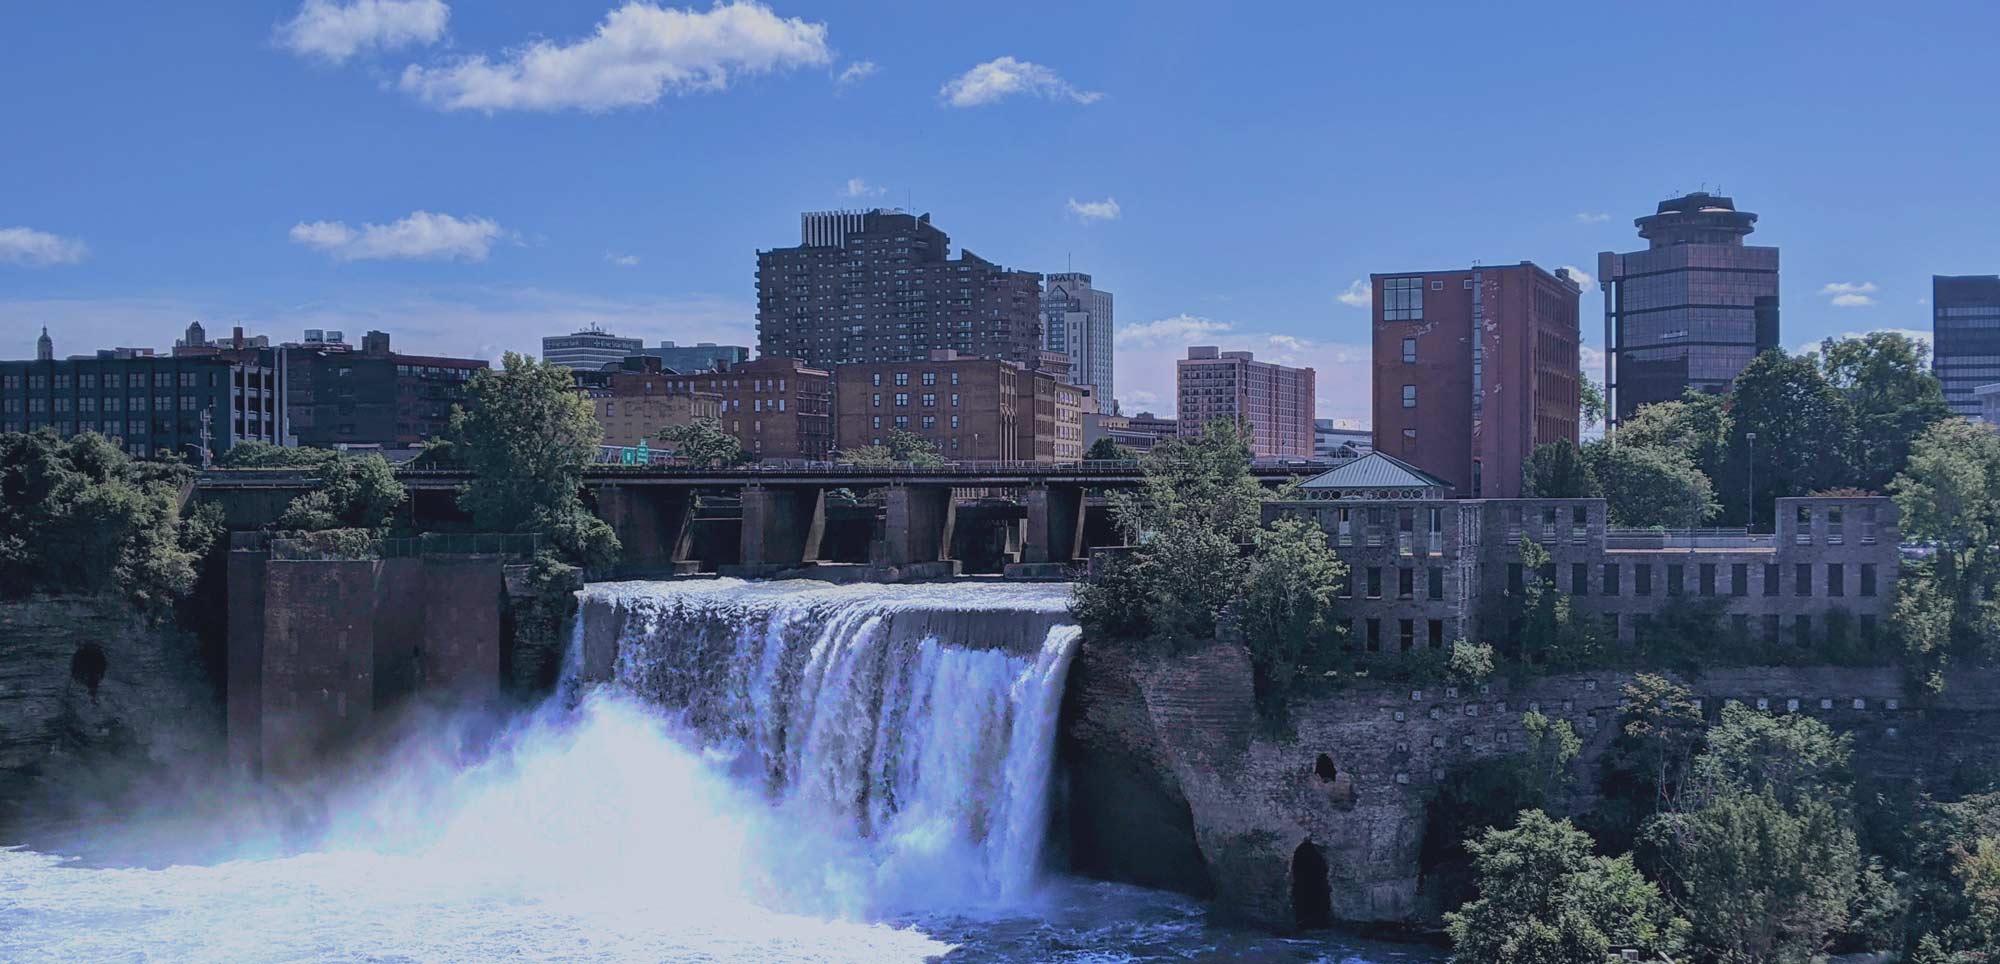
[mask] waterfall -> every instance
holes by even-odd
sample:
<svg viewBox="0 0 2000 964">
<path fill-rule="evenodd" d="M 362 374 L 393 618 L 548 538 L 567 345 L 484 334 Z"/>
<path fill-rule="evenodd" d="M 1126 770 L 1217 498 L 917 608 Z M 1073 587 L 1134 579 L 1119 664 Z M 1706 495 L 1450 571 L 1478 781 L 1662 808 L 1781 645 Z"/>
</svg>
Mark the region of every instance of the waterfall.
<svg viewBox="0 0 2000 964">
<path fill-rule="evenodd" d="M 810 582 L 756 583 L 724 581 L 599 583 L 582 591 L 569 685 L 607 686 L 674 713 L 711 763 L 762 797 L 794 824 L 831 832 L 857 859 L 840 864 L 875 904 L 936 906 L 1019 900 L 1035 885 L 1048 821 L 1055 731 L 1065 677 L 1080 634 L 1067 615 L 1067 593 L 1050 586 L 834 586 Z M 779 871 L 806 876 L 831 873 L 816 853 Z"/>
</svg>

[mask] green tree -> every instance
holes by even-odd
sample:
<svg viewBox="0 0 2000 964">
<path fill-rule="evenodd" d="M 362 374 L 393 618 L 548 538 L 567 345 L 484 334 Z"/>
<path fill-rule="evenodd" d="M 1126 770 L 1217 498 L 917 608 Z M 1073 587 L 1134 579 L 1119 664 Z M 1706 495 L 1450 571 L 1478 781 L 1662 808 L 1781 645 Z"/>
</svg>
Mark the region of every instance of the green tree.
<svg viewBox="0 0 2000 964">
<path fill-rule="evenodd" d="M 343 528 L 378 530 L 387 528 L 395 511 L 405 502 L 407 493 L 388 461 L 376 453 L 354 454 L 321 448 L 276 446 L 260 442 L 245 442 L 232 447 L 216 464 L 224 469 L 287 468 L 302 469 L 318 483 L 312 491 L 294 498 L 276 524 L 279 529 L 298 531 L 324 531 Z"/>
<path fill-rule="evenodd" d="M 1704 720 L 1690 690 L 1656 673 L 1639 673 L 1623 688 L 1620 712 L 1621 728 L 1602 764 L 1600 787 L 1604 799 L 1594 824 L 1612 846 L 1629 846 L 1643 820 L 1673 807 L 1704 734 Z"/>
<path fill-rule="evenodd" d="M 1685 936 L 1686 923 L 1673 915 L 1657 888 L 1637 871 L 1629 856 L 1610 858 L 1594 855 L 1591 837 L 1566 821 L 1555 821 L 1538 809 L 1521 811 L 1512 829 L 1491 829 L 1465 846 L 1472 855 L 1479 897 L 1445 916 L 1455 964 L 1602 964 L 1613 948 L 1632 948 L 1653 956 L 1677 954 Z"/>
<path fill-rule="evenodd" d="M 1522 571 L 1522 594 L 1508 600 L 1510 623 L 1519 627 L 1508 655 L 1518 662 L 1557 670 L 1578 668 L 1590 664 L 1597 654 L 1598 642 L 1592 629 L 1573 611 L 1569 595 L 1560 591 L 1553 581 L 1551 557 L 1545 548 L 1524 535 L 1516 546 Z"/>
<path fill-rule="evenodd" d="M 724 430 L 718 417 L 702 416 L 687 424 L 666 426 L 658 435 L 676 457 L 686 460 L 696 467 L 733 466 L 745 461 L 740 440 L 735 435 Z"/>
<path fill-rule="evenodd" d="M 1922 935 L 1911 964 L 1993 964 L 2000 961 L 2000 836 L 1988 835 L 1965 842 L 1956 847 L 1953 874 L 1960 896 L 1955 914 L 1935 931 Z"/>
<path fill-rule="evenodd" d="M 1851 815 L 1847 738 L 1834 736 L 1824 724 L 1805 716 L 1770 717 L 1731 703 L 1708 735 L 1708 747 L 1693 765 L 1677 808 L 1652 820 L 1645 832 L 1648 844 L 1658 855 L 1672 899 L 1693 924 L 1693 942 L 1705 957 L 1729 964 L 1772 962 L 1804 964 L 1824 952 L 1852 918 L 1851 911 L 1862 893 L 1863 866 Z"/>
<path fill-rule="evenodd" d="M 908 463 L 917 467 L 935 467 L 945 465 L 947 460 L 941 455 L 935 442 L 916 432 L 893 428 L 888 435 L 886 444 L 870 445 L 843 450 L 839 455 L 840 460 L 866 467 L 886 467 Z"/>
<path fill-rule="evenodd" d="M 1853 410 L 1810 356 L 1791 356 L 1774 349 L 1758 356 L 1737 377 L 1730 395 L 1729 467 L 1713 478 L 1748 481 L 1751 458 L 1749 434 L 1755 433 L 1755 490 L 1751 495 L 1752 527 L 1769 532 L 1775 500 L 1851 484 L 1849 465 L 1854 453 L 1855 426 Z"/>
<path fill-rule="evenodd" d="M 1184 525 L 1214 529 L 1234 543 L 1248 543 L 1260 523 L 1265 490 L 1250 472 L 1251 451 L 1248 436 L 1233 420 L 1219 418 L 1205 426 L 1202 436 L 1162 440 L 1142 459 L 1143 481 L 1137 491 L 1113 493 L 1109 498 L 1113 520 L 1129 540 L 1144 543 L 1148 532 Z"/>
<path fill-rule="evenodd" d="M 1955 417 L 1936 424 L 1914 443 L 1906 469 L 1890 486 L 1900 511 L 1903 537 L 1930 546 L 1934 551 L 1927 565 L 1913 566 L 1899 582 L 1895 624 L 1916 670 L 1928 686 L 1942 688 L 1946 666 L 1954 661 L 1991 662 L 2000 643 L 2000 605 L 1994 598 L 2000 567 L 1994 544 L 2000 537 L 2000 437 L 1988 426 Z"/>
<path fill-rule="evenodd" d="M 1604 422 L 1607 412 L 1607 402 L 1602 388 L 1586 373 L 1579 373 L 1579 424 L 1585 429 L 1593 429 Z"/>
<path fill-rule="evenodd" d="M 1300 519 L 1282 519 L 1255 534 L 1255 551 L 1247 566 L 1235 612 L 1251 655 L 1260 693 L 1281 694 L 1301 670 L 1310 671 L 1324 668 L 1337 636 L 1335 609 L 1338 589 L 1347 571 L 1318 526 Z"/>
<path fill-rule="evenodd" d="M 1613 524 L 1621 526 L 1683 528 L 1697 527 L 1715 515 L 1718 509 L 1711 480 L 1697 468 L 1685 451 L 1664 445 L 1626 445 L 1621 431 L 1619 441 L 1592 442 L 1587 453 L 1590 470 L 1601 489 Z"/>
<path fill-rule="evenodd" d="M 101 434 L 87 433 L 63 439 L 48 431 L 0 434 L 0 595 L 17 596 L 38 593 L 123 593 L 142 606 L 156 610 L 188 594 L 195 586 L 196 564 L 220 532 L 219 514 L 212 509 L 185 510 L 181 492 L 193 481 L 193 471 L 178 461 L 137 461 Z"/>
<path fill-rule="evenodd" d="M 1614 443 L 1621 447 L 1664 448 L 1677 452 L 1712 481 L 1722 478 L 1728 449 L 1727 440 L 1733 423 L 1724 396 L 1689 390 L 1681 400 L 1643 406 L 1616 428 Z"/>
<path fill-rule="evenodd" d="M 457 440 L 452 454 L 472 471 L 472 481 L 460 492 L 459 501 L 481 527 L 493 531 L 542 532 L 571 563 L 599 569 L 613 563 L 619 547 L 615 533 L 584 506 L 581 499 L 583 472 L 602 440 L 602 430 L 588 402 L 575 391 L 569 368 L 508 352 L 499 370 L 481 370 L 467 384 L 468 405 L 454 408 L 451 427 Z"/>
<path fill-rule="evenodd" d="M 1913 441 L 1952 414 L 1937 378 L 1929 371 L 1929 346 L 1902 333 L 1877 331 L 1857 338 L 1826 339 L 1815 357 L 1827 382 L 1842 396 L 1853 415 L 1855 430 L 1854 459 L 1845 484 L 1881 493 L 1906 466 Z"/>
<path fill-rule="evenodd" d="M 1136 455 L 1130 450 L 1120 445 L 1108 435 L 1092 443 L 1083 456 L 1084 460 L 1132 460 Z"/>
<path fill-rule="evenodd" d="M 1599 496 L 1598 486 L 1589 466 L 1578 447 L 1565 440 L 1537 445 L 1523 469 L 1525 496 L 1537 498 L 1589 498 Z"/>
</svg>

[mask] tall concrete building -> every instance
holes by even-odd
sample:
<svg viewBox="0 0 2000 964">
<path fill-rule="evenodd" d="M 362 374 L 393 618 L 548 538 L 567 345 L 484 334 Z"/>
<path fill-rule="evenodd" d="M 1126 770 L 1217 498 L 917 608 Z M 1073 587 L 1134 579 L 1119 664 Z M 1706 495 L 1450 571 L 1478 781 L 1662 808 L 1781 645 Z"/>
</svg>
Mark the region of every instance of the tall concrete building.
<svg viewBox="0 0 2000 964">
<path fill-rule="evenodd" d="M 1523 465 L 1537 445 L 1553 441 L 1578 442 L 1580 393 L 1579 342 L 1580 287 L 1563 268 L 1552 274 L 1528 261 L 1510 266 L 1374 275 L 1372 447 L 1450 482 L 1462 497 L 1511 498 L 1520 495 Z"/>
<path fill-rule="evenodd" d="M 1199 437 L 1209 422 L 1224 418 L 1233 420 L 1251 432 L 1253 456 L 1260 459 L 1279 458 L 1311 459 L 1314 451 L 1315 370 L 1255 361 L 1251 351 L 1224 351 L 1212 346 L 1190 346 L 1187 358 L 1177 360 L 1178 434 L 1182 437 Z"/>
<path fill-rule="evenodd" d="M 644 344 L 641 339 L 620 337 L 593 327 L 566 335 L 543 337 L 542 344 L 544 361 L 579 370 L 597 370 L 620 363 L 626 357 L 641 353 Z"/>
<path fill-rule="evenodd" d="M 1035 369 L 1042 351 L 1040 274 L 1010 270 L 962 249 L 958 258 L 948 258 L 949 237 L 931 223 L 930 216 L 881 209 L 802 214 L 800 246 L 759 251 L 757 276 L 759 351 L 761 355 L 792 357 L 820 370 L 843 364 L 926 360 L 932 351 L 951 350 L 965 356 L 1000 358 Z"/>
<path fill-rule="evenodd" d="M 1102 411 L 1112 411 L 1114 406 L 1113 333 L 1113 295 L 1109 292 L 1093 287 L 1091 275 L 1079 271 L 1048 274 L 1042 298 L 1042 331 L 1044 349 L 1067 355 L 1071 363 L 1070 383 L 1091 386 Z"/>
<path fill-rule="evenodd" d="M 1932 300 L 1933 322 L 1933 369 L 1940 381 L 1947 401 L 1957 415 L 1981 417 L 1981 402 L 1975 391 L 1979 386 L 2000 381 L 2000 275 L 1975 276 L 1934 276 Z"/>
<path fill-rule="evenodd" d="M 1744 238 L 1754 230 L 1757 214 L 1737 210 L 1731 198 L 1697 192 L 1660 202 L 1655 214 L 1634 219 L 1641 237 L 1649 242 L 1648 249 L 1624 254 L 1600 252 L 1597 269 L 1604 294 L 1607 408 L 1613 426 L 1646 404 L 1679 399 L 1689 388 L 1712 393 L 1726 392 L 1739 372 L 1758 354 L 1779 345 L 1779 249 L 1744 245 Z"/>
</svg>

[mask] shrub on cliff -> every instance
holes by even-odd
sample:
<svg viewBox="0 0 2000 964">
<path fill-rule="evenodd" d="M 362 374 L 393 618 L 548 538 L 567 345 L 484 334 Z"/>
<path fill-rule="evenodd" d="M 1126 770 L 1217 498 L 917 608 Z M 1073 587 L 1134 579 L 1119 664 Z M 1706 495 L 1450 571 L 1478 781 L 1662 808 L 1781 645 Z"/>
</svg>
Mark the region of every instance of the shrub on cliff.
<svg viewBox="0 0 2000 964">
<path fill-rule="evenodd" d="M 1610 858 L 1594 855 L 1592 839 L 1566 821 L 1555 821 L 1540 810 L 1521 811 L 1512 829 L 1492 829 L 1464 845 L 1472 855 L 1479 897 L 1446 916 L 1446 927 L 1453 941 L 1453 961 L 1459 964 L 1598 964 L 1615 948 L 1634 948 L 1652 956 L 1678 953 L 1687 925 L 1671 912 L 1656 886 L 1639 874 L 1629 856 Z"/>
<path fill-rule="evenodd" d="M 0 594 L 124 592 L 142 605 L 161 606 L 186 595 L 195 586 L 197 562 L 221 529 L 212 509 L 183 513 L 182 489 L 192 481 L 192 471 L 179 461 L 136 461 L 102 435 L 87 433 L 62 440 L 51 432 L 0 435 Z"/>
<path fill-rule="evenodd" d="M 542 532 L 569 562 L 596 569 L 615 562 L 619 542 L 610 527 L 590 513 L 581 500 L 583 471 L 602 440 L 602 430 L 588 402 L 574 390 L 573 375 L 567 367 L 507 352 L 500 369 L 479 371 L 466 385 L 471 406 L 453 408 L 454 458 L 472 470 L 473 479 L 460 494 L 459 504 L 473 515 L 478 526 L 492 532 Z"/>
<path fill-rule="evenodd" d="M 311 532 L 338 529 L 380 530 L 388 526 L 394 513 L 406 501 L 406 488 L 396 479 L 393 467 L 378 453 L 355 454 L 311 447 L 282 447 L 259 442 L 236 444 L 218 463 L 221 468 L 295 468 L 305 470 L 320 481 L 317 489 L 293 499 L 277 523 L 279 529 Z"/>
<path fill-rule="evenodd" d="M 1220 613 L 1231 607 L 1256 669 L 1260 696 L 1280 694 L 1300 669 L 1311 669 L 1335 650 L 1334 598 L 1345 569 L 1319 530 L 1306 521 L 1290 520 L 1260 527 L 1265 490 L 1251 473 L 1248 438 L 1234 422 L 1218 419 L 1199 438 L 1166 440 L 1143 457 L 1144 480 L 1136 491 L 1111 496 L 1113 520 L 1133 546 L 1129 552 L 1100 560 L 1092 576 L 1075 587 L 1071 610 L 1090 633 L 1098 638 L 1160 641 L 1169 646 L 1215 638 Z"/>
</svg>

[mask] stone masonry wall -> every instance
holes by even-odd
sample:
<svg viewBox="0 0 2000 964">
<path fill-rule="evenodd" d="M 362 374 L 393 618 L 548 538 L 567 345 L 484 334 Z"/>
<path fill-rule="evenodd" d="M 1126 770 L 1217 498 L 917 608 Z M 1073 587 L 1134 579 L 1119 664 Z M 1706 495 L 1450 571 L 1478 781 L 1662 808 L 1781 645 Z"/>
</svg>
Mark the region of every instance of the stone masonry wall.
<svg viewBox="0 0 2000 964">
<path fill-rule="evenodd" d="M 1071 674 L 1061 743 L 1067 777 L 1066 819 L 1073 868 L 1083 873 L 1214 897 L 1222 912 L 1256 924 L 1289 928 L 1292 857 L 1303 842 L 1317 847 L 1327 860 L 1334 918 L 1351 923 L 1410 924 L 1429 916 L 1418 897 L 1419 865 L 1428 802 L 1456 764 L 1481 756 L 1514 752 L 1526 747 L 1520 716 L 1529 708 L 1571 722 L 1586 745 L 1577 773 L 1592 774 L 1617 729 L 1618 705 L 1629 673 L 1603 672 L 1546 678 L 1518 687 L 1501 680 L 1478 690 L 1361 686 L 1292 701 L 1292 732 L 1278 736 L 1255 715 L 1249 661 L 1240 648 L 1219 645 L 1178 657 L 1135 657 L 1086 644 Z M 1809 713 L 1857 737 L 1856 769 L 1865 781 L 1942 776 L 1963 765 L 2000 763 L 2000 746 L 1989 737 L 2000 720 L 2000 677 L 1966 675 L 1943 698 L 1918 706 L 1895 670 L 1754 668 L 1720 671 L 1681 681 L 1701 696 L 1711 717 L 1728 698 L 1771 711 Z"/>
</svg>

